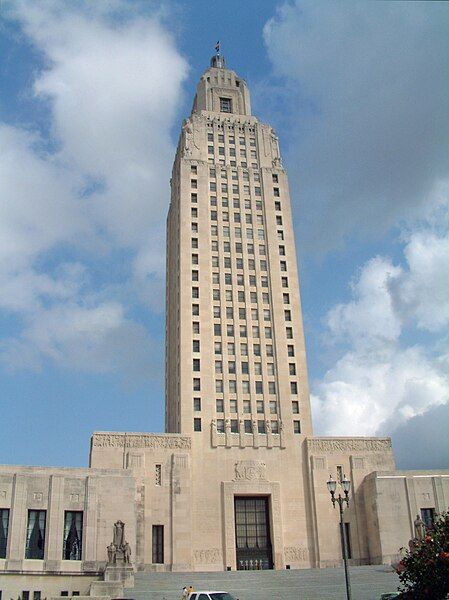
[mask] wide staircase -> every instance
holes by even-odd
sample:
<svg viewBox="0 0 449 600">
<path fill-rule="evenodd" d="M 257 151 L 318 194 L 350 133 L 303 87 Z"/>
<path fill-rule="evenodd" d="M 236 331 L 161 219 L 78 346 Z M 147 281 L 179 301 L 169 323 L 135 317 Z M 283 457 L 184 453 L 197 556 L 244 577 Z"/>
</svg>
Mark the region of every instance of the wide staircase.
<svg viewBox="0 0 449 600">
<path fill-rule="evenodd" d="M 221 590 L 228 591 L 240 600 L 342 600 L 346 599 L 344 572 L 341 567 L 331 569 L 318 569 L 275 571 L 247 571 L 195 573 L 136 573 L 134 588 L 125 589 L 125 597 L 137 600 L 180 600 L 183 586 L 193 585 L 196 590 Z M 353 600 L 379 600 L 382 594 L 396 592 L 399 581 L 397 575 L 386 567 L 381 565 L 377 566 L 351 567 L 350 571 Z"/>
</svg>

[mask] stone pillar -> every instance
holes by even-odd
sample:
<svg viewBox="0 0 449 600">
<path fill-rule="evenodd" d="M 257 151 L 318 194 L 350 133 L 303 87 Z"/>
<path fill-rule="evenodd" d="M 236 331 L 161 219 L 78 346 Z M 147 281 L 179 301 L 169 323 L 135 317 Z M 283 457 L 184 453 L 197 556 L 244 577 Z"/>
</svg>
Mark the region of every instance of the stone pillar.
<svg viewBox="0 0 449 600">
<path fill-rule="evenodd" d="M 191 475 L 188 454 L 172 454 L 172 461 L 171 486 L 171 507 L 172 553 L 172 571 L 187 571 L 192 570 L 192 529 L 191 506 L 192 502 L 191 495 Z"/>
<path fill-rule="evenodd" d="M 435 512 L 439 514 L 447 509 L 448 504 L 445 500 L 444 490 L 441 477 L 432 477 L 432 481 L 435 503 Z"/>
<path fill-rule="evenodd" d="M 22 570 L 23 566 L 23 562 L 25 555 L 25 548 L 27 521 L 27 493 L 26 476 L 17 475 L 14 475 L 12 496 L 10 521 L 9 536 L 9 555 L 6 566 L 7 570 Z"/>
<path fill-rule="evenodd" d="M 366 474 L 364 457 L 355 457 L 350 455 L 350 474 L 351 486 L 350 511 L 355 519 L 350 519 L 350 523 L 352 535 L 353 550 L 352 554 L 354 559 L 367 559 L 368 555 L 368 551 L 364 543 L 363 534 L 363 530 L 366 529 L 366 519 L 364 519 L 364 501 L 363 492 L 360 486 Z"/>
<path fill-rule="evenodd" d="M 239 444 L 240 448 L 244 448 L 245 446 L 245 436 L 244 421 L 245 420 L 241 419 L 239 421 Z"/>
<path fill-rule="evenodd" d="M 97 557 L 97 513 L 98 491 L 98 481 L 96 476 L 88 476 L 86 480 L 86 485 L 84 511 L 85 521 L 83 535 L 83 571 L 94 571 L 98 570 L 98 560 L 101 561 L 102 557 Z M 106 560 L 106 547 L 104 550 Z"/>
<path fill-rule="evenodd" d="M 415 538 L 414 522 L 417 512 L 417 506 L 416 499 L 414 482 L 413 477 L 406 477 L 404 481 L 405 481 L 406 493 L 407 503 L 409 512 L 410 532 L 410 538 Z"/>
<path fill-rule="evenodd" d="M 63 551 L 64 513 L 64 476 L 52 475 L 49 482 L 49 495 L 47 521 L 46 544 L 46 558 L 45 569 L 52 571 L 61 570 L 61 563 Z"/>
</svg>

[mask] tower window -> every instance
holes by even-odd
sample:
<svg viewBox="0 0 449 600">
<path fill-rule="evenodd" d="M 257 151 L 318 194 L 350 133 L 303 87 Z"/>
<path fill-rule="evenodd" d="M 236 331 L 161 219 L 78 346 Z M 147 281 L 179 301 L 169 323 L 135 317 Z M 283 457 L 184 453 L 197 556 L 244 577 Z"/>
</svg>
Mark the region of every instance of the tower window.
<svg viewBox="0 0 449 600">
<path fill-rule="evenodd" d="M 194 418 L 194 431 L 196 432 L 200 432 L 201 430 L 201 418 Z"/>
<path fill-rule="evenodd" d="M 232 105 L 231 100 L 230 98 L 226 98 L 220 97 L 220 112 L 231 113 L 232 111 Z"/>
<path fill-rule="evenodd" d="M 299 434 L 301 433 L 300 422 L 299 420 L 295 420 L 294 422 L 293 420 L 293 429 L 295 434 Z"/>
</svg>

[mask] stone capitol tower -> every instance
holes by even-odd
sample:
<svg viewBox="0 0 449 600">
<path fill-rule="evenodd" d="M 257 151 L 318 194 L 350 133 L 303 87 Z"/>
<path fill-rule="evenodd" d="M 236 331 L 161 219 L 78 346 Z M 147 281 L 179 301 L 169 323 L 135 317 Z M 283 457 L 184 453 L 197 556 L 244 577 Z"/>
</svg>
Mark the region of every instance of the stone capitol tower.
<svg viewBox="0 0 449 600">
<path fill-rule="evenodd" d="M 224 58 L 217 55 L 201 78 L 194 101 L 191 116 L 184 122 L 173 168 L 167 235 L 166 431 L 192 434 L 193 451 L 205 457 L 194 466 L 195 493 L 209 499 L 211 508 L 219 503 L 220 489 L 211 489 L 209 477 L 205 478 L 204 490 L 201 482 L 209 463 L 213 472 L 229 463 L 230 477 L 246 480 L 252 472 L 262 481 L 267 470 L 278 471 L 281 461 L 300 461 L 302 442 L 312 432 L 305 352 L 295 247 L 287 176 L 282 164 L 277 137 L 273 129 L 252 115 L 247 83 L 226 67 Z M 303 476 L 299 472 L 296 481 L 285 482 L 300 501 L 290 515 L 306 528 Z M 273 563 L 271 550 L 265 558 L 247 548 L 240 560 Z M 243 515 L 256 505 L 254 500 L 241 497 L 235 506 Z M 259 545 L 258 533 L 271 544 L 268 530 L 257 526 L 254 544 Z M 256 510 L 269 514 L 267 495 L 259 499 Z M 219 515 L 214 511 L 205 527 L 210 531 Z M 234 473 L 235 461 L 245 459 Z M 200 518 L 204 525 L 208 510 Z"/>
<path fill-rule="evenodd" d="M 398 560 L 398 551 L 414 534 L 414 518 L 419 513 L 427 524 L 449 504 L 449 472 L 395 471 L 390 438 L 313 437 L 298 276 L 288 183 L 275 131 L 251 114 L 250 94 L 246 82 L 226 66 L 224 58 L 217 53 L 200 79 L 190 116 L 183 123 L 173 167 L 167 229 L 166 352 L 166 433 L 96 431 L 91 438 L 89 469 L 0 465 L 0 573 L 8 574 L 8 583 L 0 591 L 17 597 L 25 588 L 36 597 L 93 593 L 106 568 L 114 523 L 126 526 L 131 571 L 209 571 L 310 568 L 341 565 L 342 557 L 338 516 L 332 506 L 326 484 L 330 473 L 340 482 L 344 474 L 351 480 L 350 503 L 343 514 L 352 565 L 388 563 Z"/>
</svg>

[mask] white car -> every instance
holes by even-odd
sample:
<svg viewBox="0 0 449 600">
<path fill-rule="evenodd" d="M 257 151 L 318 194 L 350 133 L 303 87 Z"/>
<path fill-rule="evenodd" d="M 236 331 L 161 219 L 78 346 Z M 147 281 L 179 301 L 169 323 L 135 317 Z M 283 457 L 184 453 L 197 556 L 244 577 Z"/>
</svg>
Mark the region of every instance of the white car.
<svg viewBox="0 0 449 600">
<path fill-rule="evenodd" d="M 187 600 L 238 600 L 232 595 L 227 592 L 223 591 L 208 591 L 201 590 L 190 593 Z"/>
</svg>

